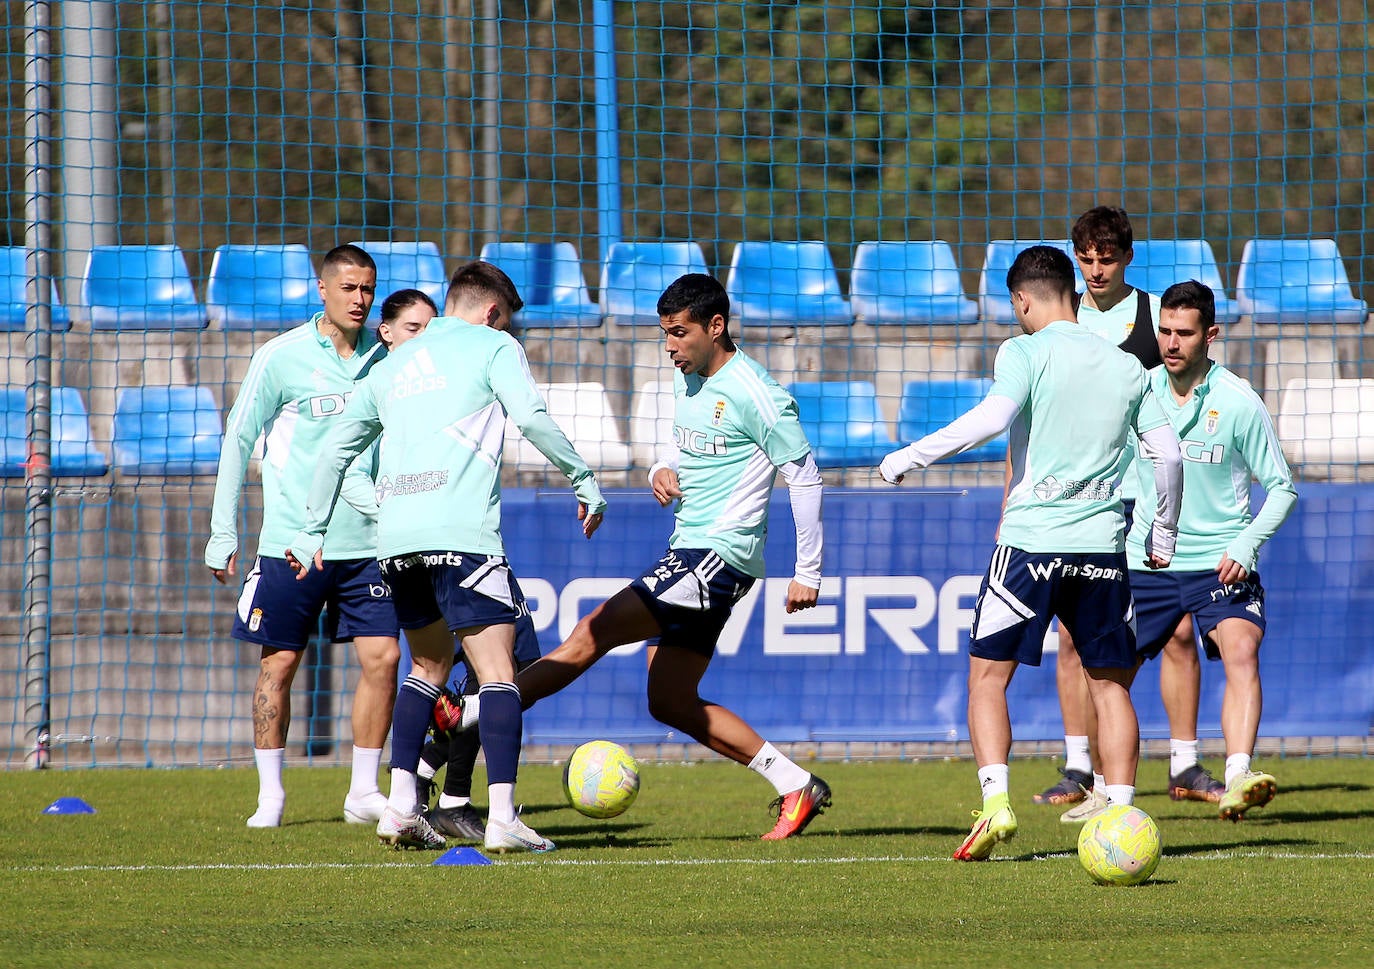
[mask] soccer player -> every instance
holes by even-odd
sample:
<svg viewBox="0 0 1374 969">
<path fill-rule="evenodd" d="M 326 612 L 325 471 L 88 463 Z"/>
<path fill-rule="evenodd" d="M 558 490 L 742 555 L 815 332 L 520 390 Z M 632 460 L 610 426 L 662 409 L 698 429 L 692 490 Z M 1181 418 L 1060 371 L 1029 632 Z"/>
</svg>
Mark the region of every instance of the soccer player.
<svg viewBox="0 0 1374 969">
<path fill-rule="evenodd" d="M 365 512 L 349 506 L 336 516 L 325 543 L 326 568 L 303 584 L 295 581 L 284 551 L 305 520 L 305 495 L 329 427 L 338 420 L 357 377 L 385 351 L 365 325 L 373 303 L 376 272 L 370 255 L 353 245 L 332 249 L 323 260 L 317 286 L 325 308 L 304 324 L 270 340 L 255 353 L 228 417 L 215 488 L 210 535 L 203 559 L 221 585 L 236 575 L 238 501 L 251 452 L 261 434 L 266 446 L 262 463 L 263 519 L 255 563 L 245 577 L 232 630 L 234 638 L 261 646 L 260 668 L 253 699 L 254 748 L 259 780 L 258 808 L 246 823 L 253 828 L 280 826 L 286 799 L 281 774 L 290 717 L 289 690 L 322 609 L 327 607 L 328 635 L 354 644 L 362 670 L 352 708 L 353 749 L 352 780 L 343 807 L 349 823 L 376 823 L 386 802 L 377 785 L 377 772 L 392 713 L 399 655 L 397 617 L 376 563 L 375 525 Z M 348 476 L 348 502 L 375 503 L 366 470 L 354 466 Z"/>
<path fill-rule="evenodd" d="M 600 525 L 605 504 L 590 469 L 547 413 L 520 345 L 499 326 L 523 305 L 510 279 L 491 263 L 471 262 L 457 269 L 450 282 L 444 317 L 433 319 L 423 337 L 401 347 L 362 379 L 322 453 L 307 503 L 306 520 L 290 551 L 302 575 L 319 563 L 318 546 L 336 505 L 342 477 L 350 461 L 380 435 L 378 556 L 415 664 L 400 688 L 392 723 L 391 791 L 376 832 L 382 841 L 399 847 L 442 848 L 445 842 L 419 810 L 415 772 L 434 708 L 460 647 L 476 671 L 482 697 L 480 726 L 489 779 L 489 815 L 483 840 L 487 849 L 547 851 L 555 847 L 516 817 L 514 795 L 523 718 L 513 655 L 516 623 L 523 605 L 506 560 L 500 532 L 500 467 L 506 416 L 568 477 L 576 494 L 583 533 L 590 538 Z"/>
<path fill-rule="evenodd" d="M 764 840 L 779 840 L 799 833 L 832 802 L 827 782 L 793 763 L 735 713 L 700 696 L 698 688 L 732 608 L 764 574 L 763 549 L 772 489 L 779 470 L 787 483 L 796 532 L 797 558 L 785 605 L 787 613 L 814 607 L 819 596 L 823 539 L 821 519 L 822 480 L 797 416 L 795 401 L 751 358 L 736 347 L 728 331 L 729 299 L 720 282 L 706 274 L 687 274 L 670 283 L 656 304 L 667 352 L 676 367 L 674 437 L 649 473 L 654 496 L 663 507 L 675 502 L 676 526 L 664 555 L 632 583 L 581 620 L 564 643 L 520 674 L 516 681 L 526 707 L 568 685 L 613 647 L 643 640 L 657 640 L 649 649 L 647 687 L 649 712 L 656 719 L 759 774 L 775 787 L 778 820 Z"/>
<path fill-rule="evenodd" d="M 1087 289 L 1077 307 L 1078 324 L 1136 357 L 1147 371 L 1162 363 L 1157 333 L 1160 310 L 1160 297 L 1132 287 L 1125 276 L 1133 258 L 1133 229 L 1126 211 L 1117 207 L 1099 206 L 1082 213 L 1071 230 L 1074 255 Z M 1056 682 L 1065 731 L 1065 766 L 1061 780 L 1032 798 L 1036 804 L 1071 805 L 1091 801 L 1065 811 L 1062 820 L 1073 824 L 1084 820 L 1105 806 L 1100 771 L 1094 771 L 1088 737 L 1097 733 L 1088 688 L 1072 637 L 1061 625 L 1056 666 Z M 1195 715 L 1171 726 L 1169 795 L 1175 800 L 1218 800 L 1223 787 L 1199 762 Z M 1195 649 L 1168 648 L 1161 658 L 1161 690 L 1168 706 L 1197 708 L 1200 692 L 1200 666 Z M 1122 493 L 1129 528 L 1137 493 L 1134 473 L 1126 472 L 1123 478 Z"/>
<path fill-rule="evenodd" d="M 423 748 L 417 771 L 417 804 L 437 833 L 448 838 L 482 842 L 486 825 L 471 803 L 472 777 L 480 747 L 480 731 L 475 729 L 451 735 L 436 729 L 435 738 Z M 390 352 L 422 332 L 439 312 L 428 296 L 419 289 L 402 289 L 383 300 L 378 335 Z M 532 619 L 516 582 L 520 615 L 516 622 L 515 659 L 518 670 L 540 658 L 540 650 Z M 438 805 L 430 811 L 434 775 L 447 763 L 447 769 Z M 466 674 L 460 689 L 476 693 L 479 688 L 477 676 L 465 661 Z M 486 321 L 500 329 L 508 328 L 509 319 L 503 315 Z M 455 658 L 455 667 L 461 657 Z"/>
<path fill-rule="evenodd" d="M 1171 286 L 1163 295 L 1159 331 L 1163 365 L 1150 373 L 1151 386 L 1180 438 L 1187 500 L 1183 504 L 1174 559 L 1163 571 L 1132 570 L 1130 579 L 1136 604 L 1138 644 L 1146 657 L 1172 649 L 1196 657 L 1196 626 L 1210 660 L 1223 662 L 1226 682 L 1220 717 L 1226 749 L 1225 789 L 1218 803 L 1220 817 L 1238 822 L 1249 808 L 1266 805 L 1278 791 L 1274 776 L 1250 768 L 1263 705 L 1258 656 L 1265 628 L 1264 592 L 1257 569 L 1258 551 L 1292 512 L 1298 497 L 1269 413 L 1248 382 L 1209 359 L 1208 348 L 1218 336 L 1214 293 L 1204 284 L 1191 280 Z M 1196 728 L 1197 700 L 1165 691 L 1163 697 L 1171 725 L 1181 723 Z M 1128 560 L 1141 561 L 1150 523 L 1147 515 L 1137 517 L 1127 537 Z M 1266 500 L 1252 519 L 1249 485 L 1253 476 L 1266 489 Z M 1149 508 L 1155 485 L 1136 462 L 1143 508 Z"/>
<path fill-rule="evenodd" d="M 438 315 L 438 309 L 431 298 L 421 290 L 411 288 L 396 291 L 386 297 L 381 306 L 379 323 L 377 332 L 378 340 L 390 351 L 424 332 L 430 321 Z"/>
<path fill-rule="evenodd" d="M 1036 245 L 1019 253 L 1007 274 L 1007 286 L 1023 335 L 1004 342 L 997 355 L 993 385 L 985 399 L 953 423 L 884 458 L 879 473 L 892 484 L 911 471 L 981 443 L 1010 428 L 1011 475 L 994 552 L 977 600 L 970 644 L 968 723 L 984 800 L 970 833 L 953 855 L 958 860 L 986 860 L 998 842 L 1013 838 L 1018 826 L 1009 801 L 1009 759 L 1012 737 L 1006 690 L 1019 663 L 1040 664 L 1045 630 L 1056 615 L 1077 639 L 1097 716 L 1108 798 L 1114 803 L 1132 803 L 1138 751 L 1138 725 L 1129 692 L 1136 651 L 1124 542 L 1124 519 L 1118 488 L 1128 430 L 1134 428 L 1154 463 L 1160 498 L 1142 564 L 1162 568 L 1172 556 L 1181 486 L 1178 440 L 1148 386 L 1145 373 L 1135 360 L 1073 323 L 1073 264 L 1060 249 Z"/>
</svg>

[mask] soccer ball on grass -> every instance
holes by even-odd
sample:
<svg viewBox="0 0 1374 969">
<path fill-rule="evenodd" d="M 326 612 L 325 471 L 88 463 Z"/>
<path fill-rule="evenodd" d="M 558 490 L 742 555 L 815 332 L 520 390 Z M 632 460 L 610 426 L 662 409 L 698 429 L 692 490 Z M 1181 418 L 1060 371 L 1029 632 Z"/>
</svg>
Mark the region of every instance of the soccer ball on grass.
<svg viewBox="0 0 1374 969">
<path fill-rule="evenodd" d="M 622 746 L 609 741 L 599 740 L 581 744 L 572 754 L 564 767 L 563 786 L 570 805 L 585 816 L 601 819 L 611 818 L 622 814 L 632 805 L 639 791 L 639 770 L 637 762 Z"/>
<path fill-rule="evenodd" d="M 1078 855 L 1083 868 L 1098 884 L 1117 886 L 1139 885 L 1149 879 L 1158 865 L 1163 848 L 1158 827 L 1151 817 L 1138 807 L 1118 804 L 1110 806 L 1085 823 L 1078 837 Z"/>
</svg>

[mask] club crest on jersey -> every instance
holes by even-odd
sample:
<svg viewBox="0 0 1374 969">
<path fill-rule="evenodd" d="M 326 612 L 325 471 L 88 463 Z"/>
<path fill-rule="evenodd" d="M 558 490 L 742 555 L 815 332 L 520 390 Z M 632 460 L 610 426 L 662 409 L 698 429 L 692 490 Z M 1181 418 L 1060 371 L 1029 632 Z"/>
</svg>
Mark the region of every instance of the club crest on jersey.
<svg viewBox="0 0 1374 969">
<path fill-rule="evenodd" d="M 714 426 L 720 426 L 723 418 L 726 406 L 726 402 L 722 399 L 718 399 L 715 403 L 711 424 Z"/>
<path fill-rule="evenodd" d="M 247 626 L 250 631 L 257 632 L 260 628 L 263 617 L 263 612 L 261 608 L 256 608 L 251 611 Z"/>
<path fill-rule="evenodd" d="M 1205 427 L 1206 433 L 1211 434 L 1215 433 L 1218 424 L 1219 416 L 1219 412 L 1214 409 L 1210 409 L 1207 413 L 1205 420 Z"/>
</svg>

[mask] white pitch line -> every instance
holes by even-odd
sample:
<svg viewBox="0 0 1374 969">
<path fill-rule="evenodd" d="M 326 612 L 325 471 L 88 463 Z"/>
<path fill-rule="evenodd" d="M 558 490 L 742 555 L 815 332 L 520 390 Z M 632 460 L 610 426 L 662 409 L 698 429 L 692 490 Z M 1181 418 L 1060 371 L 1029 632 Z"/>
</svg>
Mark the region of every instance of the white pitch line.
<svg viewBox="0 0 1374 969">
<path fill-rule="evenodd" d="M 900 864 L 952 863 L 950 856 L 899 856 L 885 855 L 831 858 L 677 859 L 592 859 L 534 856 L 518 860 L 494 859 L 494 864 L 500 866 L 628 867 L 680 867 L 805 865 Z M 342 863 L 322 862 L 270 864 L 266 863 L 181 865 L 114 865 L 26 866 L 7 869 L 12 872 L 80 873 L 87 872 L 135 872 L 248 871 L 409 868 L 422 867 L 409 861 Z M 1167 856 L 1166 862 L 1211 862 L 1235 859 L 1302 860 L 1322 861 L 1339 860 L 1374 860 L 1374 852 L 1307 853 L 1245 849 L 1232 851 L 1221 850 L 1195 854 Z M 1071 851 L 1030 856 L 1029 861 L 1049 861 L 1074 857 Z M 1009 862 L 1011 858 L 999 858 L 993 862 Z"/>
</svg>

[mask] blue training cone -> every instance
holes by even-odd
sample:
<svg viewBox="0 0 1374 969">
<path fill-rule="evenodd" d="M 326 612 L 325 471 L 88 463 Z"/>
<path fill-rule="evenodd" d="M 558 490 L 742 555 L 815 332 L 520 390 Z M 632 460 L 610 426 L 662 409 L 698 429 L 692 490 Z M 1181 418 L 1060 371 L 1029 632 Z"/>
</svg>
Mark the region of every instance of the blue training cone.
<svg viewBox="0 0 1374 969">
<path fill-rule="evenodd" d="M 44 809 L 42 813 L 48 815 L 61 815 L 92 814 L 96 813 L 95 809 L 80 797 L 63 797 L 58 799 Z"/>
<path fill-rule="evenodd" d="M 449 866 L 462 865 L 491 865 L 492 861 L 475 848 L 468 846 L 460 846 L 448 850 L 438 857 L 432 864 Z"/>
</svg>

